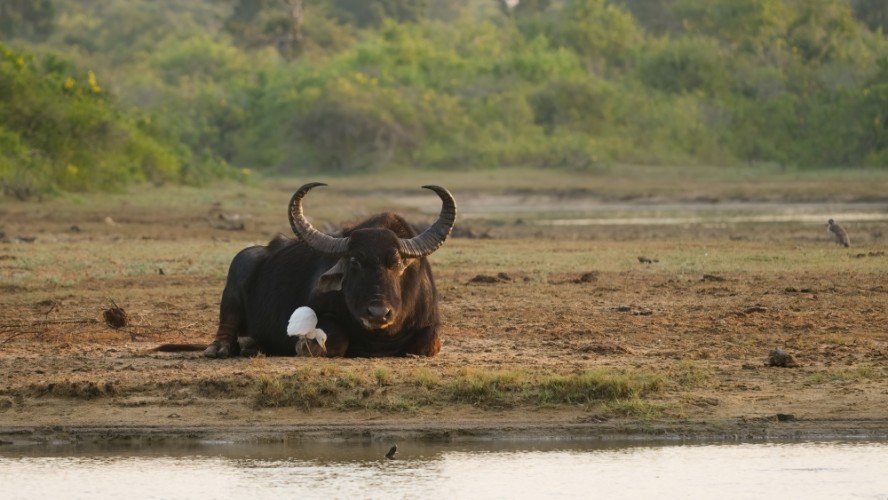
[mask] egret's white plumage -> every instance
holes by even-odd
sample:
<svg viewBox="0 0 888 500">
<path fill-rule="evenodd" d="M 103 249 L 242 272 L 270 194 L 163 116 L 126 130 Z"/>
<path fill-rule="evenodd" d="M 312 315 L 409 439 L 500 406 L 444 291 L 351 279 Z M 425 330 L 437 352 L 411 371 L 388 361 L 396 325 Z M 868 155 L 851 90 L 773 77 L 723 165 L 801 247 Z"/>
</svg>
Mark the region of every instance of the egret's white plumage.
<svg viewBox="0 0 888 500">
<path fill-rule="evenodd" d="M 296 309 L 290 317 L 287 328 L 287 334 L 290 336 L 304 336 L 316 329 L 318 321 L 316 313 L 312 308 L 305 306 Z"/>
<path fill-rule="evenodd" d="M 313 354 L 309 348 L 309 344 L 312 340 L 316 341 L 321 348 L 326 352 L 326 345 L 327 335 L 323 330 L 317 327 L 318 320 L 315 311 L 309 307 L 305 306 L 296 309 L 289 320 L 286 333 L 290 336 L 298 337 L 297 343 L 295 347 L 298 354 Z"/>
</svg>

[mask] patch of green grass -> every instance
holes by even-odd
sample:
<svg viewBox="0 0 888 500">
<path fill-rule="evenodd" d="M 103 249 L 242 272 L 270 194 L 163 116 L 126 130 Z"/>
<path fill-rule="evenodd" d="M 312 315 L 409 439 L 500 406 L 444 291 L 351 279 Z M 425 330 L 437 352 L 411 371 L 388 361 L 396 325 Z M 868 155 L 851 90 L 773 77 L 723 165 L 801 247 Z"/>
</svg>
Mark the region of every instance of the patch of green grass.
<svg viewBox="0 0 888 500">
<path fill-rule="evenodd" d="M 562 375 L 553 375 L 545 377 L 536 384 L 534 388 L 535 397 L 533 401 L 537 404 L 588 404 L 598 401 L 612 401 L 633 399 L 645 394 L 659 391 L 664 385 L 663 379 L 658 376 L 643 374 L 614 373 L 606 370 L 590 370 L 578 374 Z"/>
<path fill-rule="evenodd" d="M 453 377 L 448 377 L 442 387 L 449 400 L 455 403 L 489 406 L 503 406 L 509 402 L 508 393 L 518 393 L 526 383 L 524 374 L 513 371 L 488 371 L 469 369 L 462 369 Z"/>
<path fill-rule="evenodd" d="M 863 380 L 883 380 L 888 378 L 888 372 L 885 368 L 868 364 L 863 364 L 846 368 L 831 368 L 812 374 L 809 378 L 809 382 L 813 384 L 822 384 L 836 382 L 849 382 Z"/>
<path fill-rule="evenodd" d="M 284 381 L 279 378 L 264 375 L 256 379 L 257 391 L 254 399 L 257 406 L 273 407 L 278 406 L 284 406 L 291 400 L 285 387 Z"/>
<path fill-rule="evenodd" d="M 338 399 L 339 392 L 333 379 L 316 375 L 321 375 L 310 369 L 303 369 L 291 376 L 277 377 L 266 375 L 262 375 L 257 378 L 254 399 L 255 406 L 266 407 L 276 407 L 291 406 L 302 407 L 306 409 L 329 406 Z"/>
<path fill-rule="evenodd" d="M 302 368 L 292 375 L 280 377 L 261 375 L 254 381 L 254 403 L 261 407 L 293 406 L 306 408 L 333 407 L 344 411 L 362 409 L 386 411 L 415 411 L 423 407 L 445 404 L 470 405 L 485 408 L 531 408 L 607 404 L 619 402 L 623 405 L 638 404 L 629 402 L 660 391 L 664 384 L 663 377 L 644 373 L 591 370 L 573 374 L 559 375 L 524 369 L 504 370 L 488 370 L 472 368 L 463 368 L 438 375 L 424 367 L 404 375 L 403 380 L 395 380 L 389 367 L 377 366 L 363 373 L 359 370 L 343 370 L 327 366 Z"/>
<path fill-rule="evenodd" d="M 615 415 L 645 419 L 651 419 L 663 417 L 666 413 L 665 409 L 646 400 L 634 396 L 633 398 L 611 401 L 603 403 L 603 410 L 608 413 Z"/>
<path fill-rule="evenodd" d="M 516 370 L 491 372 L 465 369 L 448 379 L 443 388 L 451 402 L 487 406 L 509 406 L 526 405 L 537 406 L 584 405 L 604 401 L 628 399 L 659 391 L 664 385 L 662 378 L 647 374 L 611 372 L 606 370 L 593 370 L 572 374 L 546 375 Z"/>
</svg>

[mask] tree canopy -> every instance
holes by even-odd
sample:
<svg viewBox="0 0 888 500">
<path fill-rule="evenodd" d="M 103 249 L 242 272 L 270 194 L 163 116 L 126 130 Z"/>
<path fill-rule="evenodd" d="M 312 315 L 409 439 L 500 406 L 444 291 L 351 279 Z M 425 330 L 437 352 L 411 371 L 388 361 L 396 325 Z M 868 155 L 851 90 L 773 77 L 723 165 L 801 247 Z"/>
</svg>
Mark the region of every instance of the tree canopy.
<svg viewBox="0 0 888 500">
<path fill-rule="evenodd" d="M 888 48 L 885 1 L 854 0 L 204 0 L 184 3 L 171 0 L 13 0 L 0 4 L 0 180 L 34 189 L 108 189 L 134 181 L 195 182 L 247 173 L 350 172 L 394 167 L 472 169 L 511 165 L 584 170 L 611 163 L 728 165 L 765 162 L 809 168 L 888 165 Z"/>
</svg>

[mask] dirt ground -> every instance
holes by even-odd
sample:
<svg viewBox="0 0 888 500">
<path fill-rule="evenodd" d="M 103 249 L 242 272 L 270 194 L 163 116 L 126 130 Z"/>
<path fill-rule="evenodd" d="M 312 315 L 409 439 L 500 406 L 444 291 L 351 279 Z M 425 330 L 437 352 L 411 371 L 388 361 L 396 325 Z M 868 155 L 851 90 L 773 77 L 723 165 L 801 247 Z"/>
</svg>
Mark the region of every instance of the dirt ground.
<svg viewBox="0 0 888 500">
<path fill-rule="evenodd" d="M 0 295 L 0 443 L 198 439 L 254 440 L 415 438 L 436 439 L 481 439 L 506 437 L 744 439 L 888 438 L 888 259 L 879 221 L 855 226 L 858 243 L 848 250 L 830 245 L 821 223 L 798 227 L 779 223 L 721 226 L 603 225 L 580 228 L 529 231 L 521 219 L 502 225 L 471 218 L 432 258 L 441 295 L 444 347 L 436 358 L 360 359 L 270 358 L 208 360 L 195 353 L 155 353 L 149 349 L 162 342 L 210 342 L 215 331 L 219 300 L 228 260 L 245 244 L 264 241 L 285 225 L 274 198 L 268 210 L 255 205 L 243 229 L 220 227 L 210 199 L 159 211 L 147 209 L 136 199 L 115 204 L 6 202 L 0 208 Z M 601 370 L 659 377 L 664 383 L 631 402 L 545 404 L 429 401 L 411 403 L 406 395 L 420 376 L 455 377 L 470 370 L 477 373 L 572 374 Z M 364 404 L 262 404 L 255 394 L 257 384 L 297 373 L 358 379 L 333 397 L 375 402 Z M 116 330 L 107 325 L 102 312 L 115 305 L 127 311 L 128 325 Z M 778 347 L 793 357 L 788 366 L 769 366 L 769 352 Z"/>
</svg>

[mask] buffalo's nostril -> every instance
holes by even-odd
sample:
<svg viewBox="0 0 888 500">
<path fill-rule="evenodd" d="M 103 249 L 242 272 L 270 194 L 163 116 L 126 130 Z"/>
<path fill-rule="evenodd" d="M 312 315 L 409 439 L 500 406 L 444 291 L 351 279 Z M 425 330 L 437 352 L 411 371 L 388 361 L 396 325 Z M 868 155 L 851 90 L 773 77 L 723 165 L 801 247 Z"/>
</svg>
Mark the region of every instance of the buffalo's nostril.
<svg viewBox="0 0 888 500">
<path fill-rule="evenodd" d="M 372 305 L 368 307 L 368 313 L 371 318 L 375 320 L 388 320 L 392 317 L 392 313 L 390 309 L 382 305 Z"/>
</svg>

